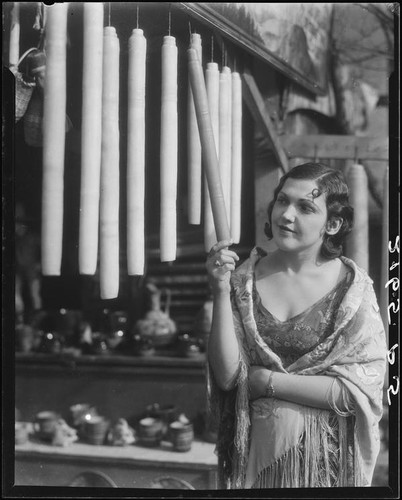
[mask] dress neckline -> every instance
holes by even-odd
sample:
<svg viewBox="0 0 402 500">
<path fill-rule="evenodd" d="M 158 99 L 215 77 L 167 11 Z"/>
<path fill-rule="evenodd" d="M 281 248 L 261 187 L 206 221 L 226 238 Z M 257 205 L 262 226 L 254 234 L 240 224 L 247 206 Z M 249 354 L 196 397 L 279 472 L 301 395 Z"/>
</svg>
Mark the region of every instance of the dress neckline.
<svg viewBox="0 0 402 500">
<path fill-rule="evenodd" d="M 285 320 L 281 320 L 268 310 L 263 304 L 260 296 L 256 286 L 256 281 L 255 272 L 253 272 L 253 287 L 257 303 L 261 310 L 266 313 L 273 318 L 276 322 L 280 324 L 284 324 L 295 321 L 301 317 L 308 314 L 313 309 L 319 305 L 323 302 L 332 294 L 336 293 L 338 289 L 348 281 L 351 275 L 351 271 L 349 269 L 343 278 L 330 290 L 322 297 L 310 306 L 303 311 Z"/>
</svg>

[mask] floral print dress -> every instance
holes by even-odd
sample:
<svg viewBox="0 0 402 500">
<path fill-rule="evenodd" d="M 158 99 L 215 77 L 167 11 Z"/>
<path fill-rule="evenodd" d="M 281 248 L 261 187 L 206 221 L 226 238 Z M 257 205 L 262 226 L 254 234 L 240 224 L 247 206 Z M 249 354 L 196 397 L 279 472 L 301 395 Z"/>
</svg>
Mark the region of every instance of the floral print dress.
<svg viewBox="0 0 402 500">
<path fill-rule="evenodd" d="M 262 305 L 255 286 L 255 265 L 266 252 L 256 247 L 250 252 L 250 257 L 233 272 L 231 277 L 233 322 L 240 349 L 239 370 L 235 389 L 223 392 L 216 384 L 212 370 L 208 369 L 208 385 L 210 409 L 219 424 L 217 446 L 219 487 L 225 489 L 369 486 L 380 446 L 379 425 L 382 414 L 382 401 L 387 348 L 384 328 L 370 277 L 350 259 L 341 257 L 349 272 L 337 286 L 307 310 L 285 322 L 279 321 Z M 322 410 L 274 398 L 263 397 L 250 402 L 248 383 L 248 372 L 251 365 L 264 366 L 273 371 L 307 376 L 323 375 L 335 378 L 342 389 L 343 411 L 336 407 L 330 391 L 327 398 L 333 410 Z"/>
</svg>

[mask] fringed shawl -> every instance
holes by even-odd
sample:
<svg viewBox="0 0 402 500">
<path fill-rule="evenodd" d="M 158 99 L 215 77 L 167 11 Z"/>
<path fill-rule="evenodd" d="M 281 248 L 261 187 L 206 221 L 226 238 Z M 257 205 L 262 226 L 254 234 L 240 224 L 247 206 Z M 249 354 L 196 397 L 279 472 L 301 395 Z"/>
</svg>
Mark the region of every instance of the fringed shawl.
<svg viewBox="0 0 402 500">
<path fill-rule="evenodd" d="M 379 424 L 382 414 L 382 392 L 385 373 L 386 343 L 384 330 L 371 280 L 365 271 L 358 267 L 352 260 L 341 257 L 342 262 L 354 271 L 353 280 L 341 303 L 336 316 L 333 332 L 311 351 L 303 355 L 285 369 L 279 356 L 272 351 L 258 333 L 253 312 L 253 285 L 254 267 L 263 254 L 255 247 L 247 260 L 232 273 L 232 304 L 234 325 L 240 348 L 240 368 L 235 389 L 227 392 L 218 389 L 210 369 L 208 382 L 210 410 L 219 424 L 217 447 L 220 488 L 244 488 L 250 447 L 251 424 L 248 385 L 248 370 L 251 365 L 261 365 L 276 371 L 301 375 L 325 375 L 337 377 L 353 401 L 353 450 L 354 486 L 366 486 L 370 485 L 380 446 Z M 337 417 L 337 413 L 313 409 L 297 405 L 303 417 L 303 428 L 320 425 L 324 429 L 330 415 Z M 276 473 L 288 474 L 292 467 L 292 460 L 296 459 L 289 450 L 288 455 L 280 457 L 282 462 L 288 461 L 286 467 L 278 460 Z M 305 442 L 303 450 L 303 457 L 307 468 L 316 443 Z M 282 403 L 282 423 L 289 419 L 289 429 L 292 425 L 288 406 L 293 404 L 277 400 L 271 400 Z M 346 419 L 338 416 L 339 436 L 346 436 Z M 347 460 L 346 449 L 342 449 L 340 456 Z M 346 445 L 343 437 L 339 442 L 341 447 Z"/>
</svg>

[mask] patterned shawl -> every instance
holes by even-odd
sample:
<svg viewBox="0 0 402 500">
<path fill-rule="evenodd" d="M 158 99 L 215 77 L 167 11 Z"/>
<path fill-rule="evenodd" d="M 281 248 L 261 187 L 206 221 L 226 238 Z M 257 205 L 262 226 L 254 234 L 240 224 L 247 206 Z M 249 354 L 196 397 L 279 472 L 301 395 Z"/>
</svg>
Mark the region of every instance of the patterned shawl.
<svg viewBox="0 0 402 500">
<path fill-rule="evenodd" d="M 337 377 L 352 397 L 354 410 L 354 466 L 356 470 L 355 486 L 370 486 L 376 460 L 380 449 L 379 422 L 382 416 L 382 394 L 386 365 L 386 354 L 387 350 L 384 330 L 371 280 L 365 271 L 358 267 L 352 260 L 342 257 L 342 262 L 354 271 L 353 280 L 340 305 L 336 318 L 333 332 L 311 351 L 303 355 L 285 369 L 278 355 L 271 350 L 258 333 L 253 313 L 253 290 L 254 268 L 264 251 L 255 247 L 247 260 L 232 273 L 232 304 L 234 324 L 241 352 L 240 369 L 235 389 L 226 393 L 218 388 L 211 370 L 209 370 L 210 410 L 219 423 L 219 431 L 217 447 L 220 488 L 244 488 L 250 441 L 250 410 L 248 388 L 248 368 L 252 365 L 262 365 L 275 371 L 303 375 L 325 375 Z M 311 414 L 312 408 L 300 407 L 305 409 L 306 415 Z M 286 409 L 280 418 L 286 418 Z"/>
</svg>

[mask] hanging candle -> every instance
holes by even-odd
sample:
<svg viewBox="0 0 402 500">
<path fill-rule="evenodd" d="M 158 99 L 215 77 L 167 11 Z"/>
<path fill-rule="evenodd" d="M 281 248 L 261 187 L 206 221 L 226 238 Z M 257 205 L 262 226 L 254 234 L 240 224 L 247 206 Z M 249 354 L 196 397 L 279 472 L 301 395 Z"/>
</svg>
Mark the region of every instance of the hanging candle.
<svg viewBox="0 0 402 500">
<path fill-rule="evenodd" d="M 359 164 L 352 164 L 347 173 L 347 181 L 350 192 L 350 200 L 354 210 L 354 225 L 348 239 L 347 249 L 348 255 L 351 259 L 355 261 L 357 265 L 368 271 L 368 267 L 369 261 L 368 257 L 369 243 L 369 226 L 368 213 L 369 207 L 368 182 L 366 173 L 364 167 Z"/>
<path fill-rule="evenodd" d="M 82 121 L 81 156 L 81 182 L 80 205 L 79 250 L 79 270 L 81 274 L 95 275 L 97 265 L 98 239 L 100 175 L 101 151 L 102 101 L 102 64 L 103 42 L 103 3 L 84 2 L 84 9 L 83 75 Z"/>
<path fill-rule="evenodd" d="M 213 132 L 217 155 L 219 159 L 219 68 L 217 63 L 213 62 L 209 62 L 206 67 L 205 78 L 206 89 Z M 210 198 L 208 186 L 205 174 L 204 175 L 204 247 L 206 252 L 209 252 L 212 247 L 217 241 L 213 218 Z"/>
<path fill-rule="evenodd" d="M 128 85 L 128 100 L 127 161 L 127 259 L 129 275 L 143 275 L 145 264 L 145 235 L 144 214 L 145 192 L 145 93 L 146 71 L 146 50 L 147 44 L 142 29 L 137 28 L 133 30 L 132 34 L 129 40 Z"/>
<path fill-rule="evenodd" d="M 232 148 L 231 161 L 231 220 L 230 225 L 232 238 L 234 243 L 239 243 L 241 234 L 241 193 L 242 171 L 242 96 L 241 79 L 239 73 L 233 71 L 232 76 L 232 139 L 231 144 Z"/>
<path fill-rule="evenodd" d="M 49 8 L 49 15 L 46 30 L 46 44 L 47 60 L 44 90 L 43 127 L 43 167 L 42 190 L 42 232 L 41 236 L 42 272 L 45 276 L 60 275 L 61 269 L 63 229 L 63 201 L 64 179 L 65 141 L 66 83 L 66 53 L 67 31 L 67 3 L 57 3 Z"/>
<path fill-rule="evenodd" d="M 205 170 L 210 195 L 212 211 L 213 215 L 217 238 L 221 241 L 230 239 L 230 234 L 224 199 L 214 138 L 205 83 L 201 66 L 195 50 L 190 48 L 187 52 L 190 81 L 193 94 L 198 125 L 200 133 L 201 144 Z"/>
<path fill-rule="evenodd" d="M 381 266 L 381 282 L 380 305 L 380 309 L 385 330 L 388 335 L 388 287 L 384 287 L 388 281 L 389 271 L 389 256 L 388 252 L 389 240 L 389 168 L 387 165 L 385 172 L 383 182 L 383 195 L 382 218 L 382 242 L 381 247 L 382 251 Z"/>
<path fill-rule="evenodd" d="M 176 217 L 177 182 L 178 140 L 177 94 L 177 49 L 174 36 L 165 36 L 162 48 L 162 78 L 161 123 L 160 166 L 161 198 L 160 239 L 160 257 L 162 262 L 175 261 L 177 248 L 176 233 L 177 222 Z"/>
<path fill-rule="evenodd" d="M 9 67 L 17 67 L 18 65 L 20 49 L 20 2 L 14 2 L 12 7 L 11 14 L 10 40 L 9 45 Z"/>
<path fill-rule="evenodd" d="M 222 69 L 220 76 L 219 120 L 219 166 L 223 189 L 226 209 L 229 219 L 229 225 L 230 223 L 230 207 L 231 185 L 231 150 L 232 128 L 231 111 L 232 107 L 231 96 L 231 71 L 229 67 L 225 66 Z"/>
<path fill-rule="evenodd" d="M 188 170 L 188 222 L 195 225 L 200 224 L 201 220 L 202 167 L 201 160 L 201 146 L 192 93 L 190 82 L 188 88 L 187 119 L 187 138 Z M 202 64 L 202 53 L 201 36 L 195 32 L 191 34 L 190 46 L 196 50 L 200 64 Z"/>
<path fill-rule="evenodd" d="M 114 26 L 104 27 L 103 54 L 102 119 L 101 165 L 100 186 L 100 294 L 102 299 L 112 299 L 118 297 L 119 283 L 119 67 L 120 45 Z"/>
</svg>

